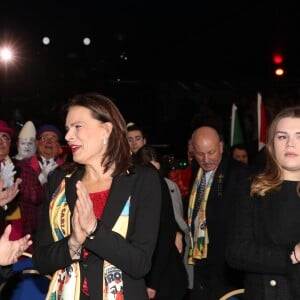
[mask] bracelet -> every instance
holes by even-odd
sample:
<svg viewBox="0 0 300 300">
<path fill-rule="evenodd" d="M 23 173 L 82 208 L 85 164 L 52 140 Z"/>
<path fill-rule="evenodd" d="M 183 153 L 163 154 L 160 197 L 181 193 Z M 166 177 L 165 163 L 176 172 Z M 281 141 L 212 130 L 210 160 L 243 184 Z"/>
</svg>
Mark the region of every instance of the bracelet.
<svg viewBox="0 0 300 300">
<path fill-rule="evenodd" d="M 96 218 L 95 223 L 93 229 L 88 233 L 87 231 L 86 233 L 86 237 L 89 239 L 94 239 L 95 237 L 95 235 L 94 234 L 98 227 L 98 221 Z"/>
<path fill-rule="evenodd" d="M 77 249 L 73 248 L 74 245 L 71 245 L 70 240 L 69 238 L 68 242 L 69 250 L 71 250 L 75 255 L 80 257 L 82 249 L 82 246 L 81 243 Z"/>
<path fill-rule="evenodd" d="M 69 248 L 75 255 L 80 257 L 81 253 L 81 245 L 77 250 L 70 247 Z"/>
<path fill-rule="evenodd" d="M 296 250 L 293 250 L 293 254 L 295 259 L 297 263 L 300 263 L 300 262 L 297 258 L 295 251 Z"/>
</svg>

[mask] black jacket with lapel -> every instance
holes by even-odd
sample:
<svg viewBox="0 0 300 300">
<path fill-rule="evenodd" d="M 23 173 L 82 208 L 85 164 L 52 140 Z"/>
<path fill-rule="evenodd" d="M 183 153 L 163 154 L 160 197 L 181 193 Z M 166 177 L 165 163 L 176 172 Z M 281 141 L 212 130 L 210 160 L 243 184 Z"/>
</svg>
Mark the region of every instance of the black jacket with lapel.
<svg viewBox="0 0 300 300">
<path fill-rule="evenodd" d="M 151 259 L 157 238 L 160 214 L 161 193 L 160 180 L 156 171 L 148 168 L 136 167 L 135 173 L 120 175 L 113 179 L 109 196 L 100 223 L 99 229 L 96 233 L 95 239 L 86 241 L 85 247 L 90 253 L 87 260 L 80 262 L 82 273 L 87 275 L 90 294 L 90 299 L 102 299 L 102 273 L 104 260 L 109 261 L 123 271 L 124 291 L 125 299 L 136 300 L 147 299 L 144 277 L 151 267 Z M 70 256 L 66 237 L 57 242 L 53 241 L 49 219 L 48 209 L 52 196 L 64 174 L 59 170 L 52 175 L 47 186 L 47 201 L 44 206 L 42 220 L 37 235 L 36 250 L 33 256 L 33 260 L 41 274 L 50 274 L 61 268 L 65 268 L 73 262 Z M 83 170 L 81 166 L 70 178 L 66 178 L 66 198 L 72 213 L 77 198 L 75 183 L 83 177 Z M 119 216 L 125 204 L 129 197 L 131 197 L 128 229 L 126 239 L 119 234 L 111 230 Z"/>
</svg>

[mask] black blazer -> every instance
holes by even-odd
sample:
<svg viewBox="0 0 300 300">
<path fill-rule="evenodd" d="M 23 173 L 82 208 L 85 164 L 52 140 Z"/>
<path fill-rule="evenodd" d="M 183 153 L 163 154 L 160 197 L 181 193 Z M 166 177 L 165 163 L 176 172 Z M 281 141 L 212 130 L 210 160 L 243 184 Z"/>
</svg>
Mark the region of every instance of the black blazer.
<svg viewBox="0 0 300 300">
<path fill-rule="evenodd" d="M 170 300 L 182 299 L 186 293 L 188 284 L 187 275 L 183 260 L 175 245 L 175 241 L 177 229 L 177 224 L 175 218 L 169 189 L 164 179 L 161 177 L 162 195 L 161 214 L 159 231 L 157 243 L 152 260 L 152 266 L 150 272 L 146 277 L 146 285 L 151 288 L 157 291 L 155 299 L 172 299 Z"/>
<path fill-rule="evenodd" d="M 136 300 L 148 300 L 144 278 L 151 268 L 151 259 L 157 239 L 160 213 L 161 194 L 160 181 L 157 171 L 137 166 L 135 173 L 117 176 L 113 180 L 108 200 L 100 222 L 100 227 L 93 240 L 87 240 L 84 246 L 90 251 L 89 259 L 80 262 L 81 269 L 87 276 L 89 287 L 90 299 L 102 299 L 102 284 L 103 260 L 108 260 L 123 271 L 124 291 L 125 299 Z M 67 243 L 68 237 L 57 242 L 53 242 L 48 213 L 48 207 L 52 195 L 64 174 L 58 170 L 50 176 L 47 186 L 47 201 L 43 211 L 42 220 L 37 233 L 36 249 L 33 255 L 33 261 L 39 271 L 43 274 L 50 274 L 61 268 L 65 268 L 72 263 Z M 127 235 L 126 239 L 111 230 L 119 216 L 127 200 L 131 194 L 131 203 Z M 83 176 L 84 168 L 82 167 L 66 180 L 66 195 L 68 204 L 72 213 L 77 198 L 75 184 Z"/>
</svg>

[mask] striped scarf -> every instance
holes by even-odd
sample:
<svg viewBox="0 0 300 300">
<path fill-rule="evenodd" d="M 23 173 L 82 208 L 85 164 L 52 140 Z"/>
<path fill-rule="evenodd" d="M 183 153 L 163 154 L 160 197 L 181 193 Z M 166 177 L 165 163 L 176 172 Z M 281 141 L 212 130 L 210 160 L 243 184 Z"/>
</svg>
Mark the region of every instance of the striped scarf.
<svg viewBox="0 0 300 300">
<path fill-rule="evenodd" d="M 56 271 L 52 278 L 46 298 L 48 300 L 66 300 L 70 299 L 79 300 L 80 298 L 81 285 L 80 274 L 80 267 L 78 262 L 74 262 L 68 267 Z M 54 194 L 50 204 L 49 212 L 51 228 L 54 241 L 57 241 L 71 234 L 71 213 L 66 200 L 65 189 L 65 180 L 63 179 L 56 193 Z M 123 291 L 123 286 L 122 271 L 108 262 L 104 260 L 103 271 L 103 300 L 115 299 L 118 300 L 124 300 Z M 127 233 L 130 205 L 130 195 L 123 209 L 112 230 L 120 234 L 125 238 Z"/>
<path fill-rule="evenodd" d="M 206 187 L 199 211 L 197 223 L 197 227 L 196 225 L 194 234 L 191 229 L 193 227 L 191 222 L 194 222 L 193 218 L 193 214 L 195 203 L 196 198 L 197 190 L 199 186 L 203 171 L 200 167 L 199 169 L 190 195 L 189 201 L 188 214 L 188 222 L 191 245 L 189 250 L 188 261 L 189 264 L 195 264 L 195 259 L 200 259 L 207 258 L 207 251 L 209 240 L 208 235 L 208 231 L 206 221 L 206 208 L 208 197 L 211 187 L 214 175 L 214 172 L 211 174 Z"/>
</svg>

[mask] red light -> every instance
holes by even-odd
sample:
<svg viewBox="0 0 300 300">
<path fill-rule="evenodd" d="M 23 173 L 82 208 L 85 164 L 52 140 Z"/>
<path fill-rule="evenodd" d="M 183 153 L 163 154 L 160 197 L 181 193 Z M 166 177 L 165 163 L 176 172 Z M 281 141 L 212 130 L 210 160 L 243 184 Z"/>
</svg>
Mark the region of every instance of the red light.
<svg viewBox="0 0 300 300">
<path fill-rule="evenodd" d="M 281 64 L 283 61 L 283 56 L 280 54 L 275 54 L 273 57 L 273 62 L 276 64 Z"/>
</svg>

